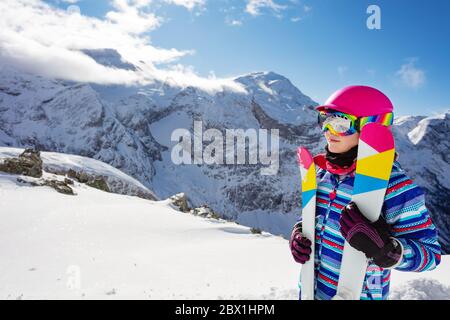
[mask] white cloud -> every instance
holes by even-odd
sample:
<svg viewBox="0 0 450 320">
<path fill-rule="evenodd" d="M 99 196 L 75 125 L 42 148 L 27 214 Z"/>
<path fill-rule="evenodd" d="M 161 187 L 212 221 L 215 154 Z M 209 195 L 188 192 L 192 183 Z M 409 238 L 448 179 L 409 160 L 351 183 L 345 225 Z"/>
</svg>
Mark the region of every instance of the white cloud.
<svg viewBox="0 0 450 320">
<path fill-rule="evenodd" d="M 256 16 L 261 14 L 261 9 L 267 8 L 272 10 L 278 13 L 278 12 L 287 8 L 287 6 L 281 5 L 276 3 L 272 0 L 247 0 L 246 10 L 245 11 L 251 15 Z"/>
<path fill-rule="evenodd" d="M 306 13 L 311 11 L 312 10 L 312 6 L 304 5 L 303 7 L 303 11 L 306 12 Z"/>
<path fill-rule="evenodd" d="M 167 49 L 155 47 L 151 44 L 148 32 L 158 27 L 162 20 L 147 10 L 151 0 L 113 0 L 114 10 L 107 13 L 105 20 L 78 14 L 72 14 L 47 4 L 40 0 L 1 0 L 0 5 L 2 16 L 0 23 L 0 64 L 9 64 L 27 71 L 50 77 L 83 82 L 90 82 L 102 84 L 122 84 L 129 85 L 149 83 L 156 80 L 163 81 L 170 78 L 180 86 L 194 85 L 209 91 L 220 90 L 225 87 L 242 90 L 240 86 L 230 79 L 204 78 L 197 75 L 191 68 L 178 65 L 174 67 L 170 65 L 186 55 L 193 54 L 193 51 L 181 51 L 175 48 Z M 124 70 L 103 66 L 82 52 L 83 49 L 103 49 L 105 48 L 116 49 L 127 61 L 141 66 L 141 70 Z"/>
<path fill-rule="evenodd" d="M 403 85 L 407 87 L 415 89 L 421 87 L 425 84 L 426 80 L 426 76 L 425 71 L 420 69 L 415 66 L 418 60 L 417 58 L 409 58 L 406 63 L 402 65 L 396 73 L 397 80 Z"/>
<path fill-rule="evenodd" d="M 186 7 L 188 10 L 192 10 L 196 7 L 200 7 L 200 8 L 204 6 L 206 2 L 206 0 L 165 0 L 165 2 L 174 4 L 180 6 Z"/>
<path fill-rule="evenodd" d="M 70 14 L 81 14 L 81 10 L 79 6 L 77 5 L 69 5 L 66 10 Z"/>
<path fill-rule="evenodd" d="M 292 6 L 297 12 L 295 16 L 291 17 L 290 21 L 295 23 L 303 20 L 309 15 L 313 8 L 312 6 L 304 4 L 303 6 L 300 1 L 296 0 L 290 0 L 293 6 Z"/>
<path fill-rule="evenodd" d="M 178 64 L 164 70 L 159 69 L 154 71 L 154 74 L 156 78 L 170 85 L 181 87 L 192 86 L 200 88 L 210 93 L 212 93 L 226 89 L 242 93 L 246 92 L 242 86 L 230 78 L 216 78 L 214 74 L 210 74 L 207 78 L 198 76 L 192 67 Z"/>
<path fill-rule="evenodd" d="M 113 7 L 117 10 L 106 13 L 106 18 L 111 22 L 120 25 L 122 30 L 130 33 L 139 34 L 152 30 L 160 26 L 162 20 L 155 15 L 156 14 L 143 12 L 141 9 L 147 6 L 152 0 L 135 0 L 131 1 L 123 0 L 112 0 Z"/>
<path fill-rule="evenodd" d="M 243 25 L 243 21 L 241 20 L 235 19 L 229 18 L 231 17 L 226 17 L 225 19 L 225 23 L 230 26 L 239 27 Z"/>
</svg>

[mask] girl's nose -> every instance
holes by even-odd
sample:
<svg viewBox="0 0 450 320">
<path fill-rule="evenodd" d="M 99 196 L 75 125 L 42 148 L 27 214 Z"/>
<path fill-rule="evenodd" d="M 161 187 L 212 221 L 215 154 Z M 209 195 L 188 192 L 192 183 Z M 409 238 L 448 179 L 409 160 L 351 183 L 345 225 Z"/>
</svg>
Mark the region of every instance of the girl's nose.
<svg viewBox="0 0 450 320">
<path fill-rule="evenodd" d="M 330 136 L 337 137 L 337 135 L 335 135 L 329 130 L 328 129 L 325 133 L 326 136 Z"/>
</svg>

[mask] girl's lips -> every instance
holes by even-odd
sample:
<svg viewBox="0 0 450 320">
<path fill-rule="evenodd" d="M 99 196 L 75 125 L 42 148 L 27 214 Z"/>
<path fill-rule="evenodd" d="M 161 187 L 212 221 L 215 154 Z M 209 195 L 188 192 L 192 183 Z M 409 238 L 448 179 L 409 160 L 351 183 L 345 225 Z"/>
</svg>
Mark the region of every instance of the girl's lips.
<svg viewBox="0 0 450 320">
<path fill-rule="evenodd" d="M 332 138 L 330 138 L 328 139 L 332 142 L 338 142 L 340 141 Z"/>
</svg>

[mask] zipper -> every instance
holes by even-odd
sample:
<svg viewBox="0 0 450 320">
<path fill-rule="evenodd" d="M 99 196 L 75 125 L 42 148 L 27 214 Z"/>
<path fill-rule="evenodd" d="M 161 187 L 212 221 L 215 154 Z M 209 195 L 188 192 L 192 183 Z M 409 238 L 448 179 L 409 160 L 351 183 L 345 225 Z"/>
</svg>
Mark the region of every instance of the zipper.
<svg viewBox="0 0 450 320">
<path fill-rule="evenodd" d="M 333 189 L 329 194 L 329 199 L 326 213 L 322 221 L 322 225 L 321 227 L 319 239 L 320 239 L 320 248 L 318 253 L 320 258 L 322 254 L 322 247 L 323 249 L 322 242 L 323 236 L 325 229 L 329 216 L 331 209 L 331 205 L 332 203 L 335 199 L 337 194 L 337 190 L 339 183 L 333 174 L 330 174 L 333 187 Z"/>
</svg>

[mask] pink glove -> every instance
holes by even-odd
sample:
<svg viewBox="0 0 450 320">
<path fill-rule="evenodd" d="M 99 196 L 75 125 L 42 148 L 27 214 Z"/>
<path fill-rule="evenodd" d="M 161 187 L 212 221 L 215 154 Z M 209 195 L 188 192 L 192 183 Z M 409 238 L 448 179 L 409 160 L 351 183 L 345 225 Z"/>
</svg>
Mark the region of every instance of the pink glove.
<svg viewBox="0 0 450 320">
<path fill-rule="evenodd" d="M 311 252 L 311 241 L 308 239 L 302 236 L 300 225 L 296 224 L 292 233 L 289 244 L 294 260 L 298 263 L 303 264 L 309 261 Z"/>
</svg>

